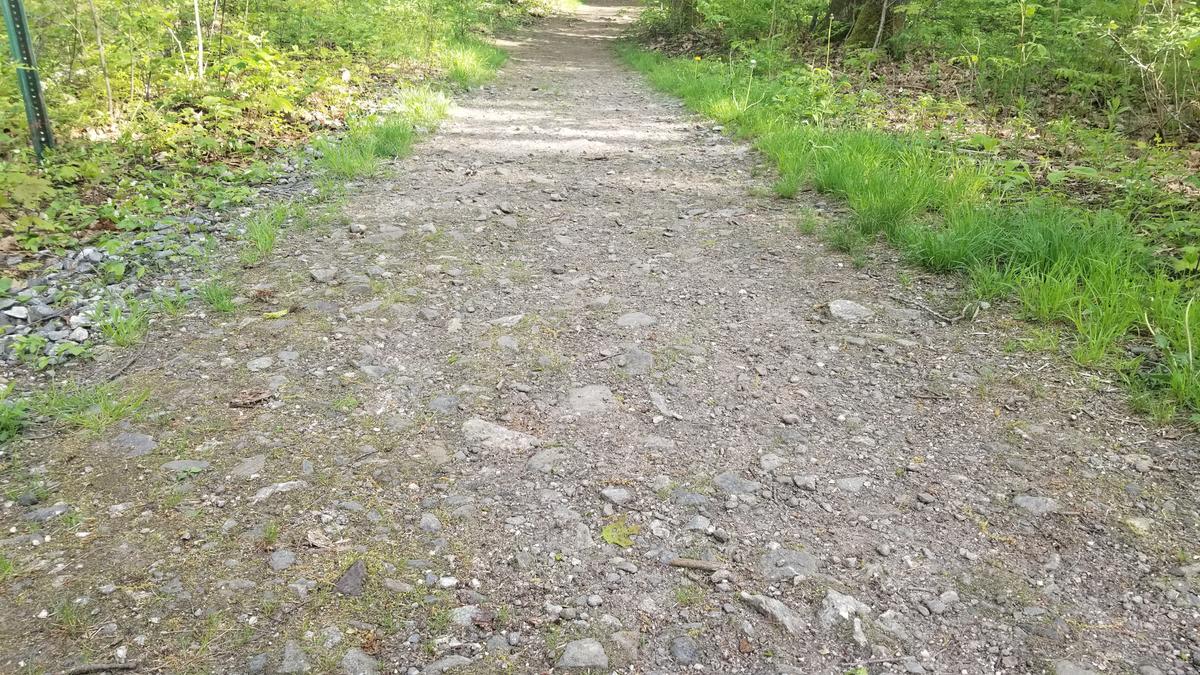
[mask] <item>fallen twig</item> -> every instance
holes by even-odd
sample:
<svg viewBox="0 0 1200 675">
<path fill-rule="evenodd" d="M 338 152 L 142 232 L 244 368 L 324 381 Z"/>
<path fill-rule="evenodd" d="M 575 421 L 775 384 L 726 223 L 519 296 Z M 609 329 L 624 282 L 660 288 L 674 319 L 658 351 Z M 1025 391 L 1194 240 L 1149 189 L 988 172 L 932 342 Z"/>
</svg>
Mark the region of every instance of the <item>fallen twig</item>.
<svg viewBox="0 0 1200 675">
<path fill-rule="evenodd" d="M 129 662 L 97 663 L 77 666 L 62 671 L 61 675 L 82 675 L 90 673 L 95 673 L 107 671 L 119 671 L 134 670 L 139 667 L 139 662 L 135 661 Z"/>
<path fill-rule="evenodd" d="M 966 316 L 966 312 L 965 307 L 963 312 L 957 318 L 951 318 L 944 315 L 918 301 L 906 299 L 895 295 L 888 295 L 889 298 L 898 302 L 909 305 L 927 312 L 942 320 L 952 324 L 958 322 Z"/>
<path fill-rule="evenodd" d="M 668 564 L 673 567 L 700 570 L 714 572 L 725 569 L 726 565 L 716 562 L 703 560 L 686 558 L 674 558 Z"/>
</svg>

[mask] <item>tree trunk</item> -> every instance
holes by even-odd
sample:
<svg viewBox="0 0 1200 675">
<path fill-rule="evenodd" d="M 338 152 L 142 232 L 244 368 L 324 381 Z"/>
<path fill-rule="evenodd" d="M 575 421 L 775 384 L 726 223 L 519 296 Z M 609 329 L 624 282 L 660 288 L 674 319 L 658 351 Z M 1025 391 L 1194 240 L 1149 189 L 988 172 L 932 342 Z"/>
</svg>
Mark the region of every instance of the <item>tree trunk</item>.
<svg viewBox="0 0 1200 675">
<path fill-rule="evenodd" d="M 898 2 L 886 0 L 866 0 L 857 7 L 852 28 L 845 41 L 846 46 L 856 48 L 869 48 L 876 47 L 896 33 L 902 24 L 902 17 L 893 11 Z"/>
</svg>

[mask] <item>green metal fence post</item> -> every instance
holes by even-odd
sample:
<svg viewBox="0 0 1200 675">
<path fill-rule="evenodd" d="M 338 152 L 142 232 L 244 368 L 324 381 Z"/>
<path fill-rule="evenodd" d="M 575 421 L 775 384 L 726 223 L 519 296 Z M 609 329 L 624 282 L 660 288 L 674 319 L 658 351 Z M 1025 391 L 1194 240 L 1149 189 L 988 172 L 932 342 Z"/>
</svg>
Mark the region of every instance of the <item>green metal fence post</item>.
<svg viewBox="0 0 1200 675">
<path fill-rule="evenodd" d="M 53 148 L 54 140 L 49 119 L 43 98 L 34 54 L 22 0 L 0 0 L 3 10 L 12 56 L 16 64 L 19 85 L 25 105 L 33 149 L 37 159 L 41 159 L 45 148 Z"/>
</svg>

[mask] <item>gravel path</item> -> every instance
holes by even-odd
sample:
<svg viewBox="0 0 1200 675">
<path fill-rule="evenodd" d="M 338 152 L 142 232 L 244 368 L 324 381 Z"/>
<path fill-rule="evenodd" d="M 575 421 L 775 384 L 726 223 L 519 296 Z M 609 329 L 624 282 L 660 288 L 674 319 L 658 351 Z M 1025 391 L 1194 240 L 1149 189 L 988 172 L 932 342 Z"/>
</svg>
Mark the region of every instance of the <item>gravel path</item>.
<svg viewBox="0 0 1200 675">
<path fill-rule="evenodd" d="M 616 62 L 611 47 L 628 9 L 602 1 L 513 37 L 513 59 L 498 82 L 465 98 L 448 127 L 397 164 L 395 177 L 358 184 L 341 224 L 291 234 L 271 262 L 245 273 L 243 306 L 233 315 L 198 311 L 160 323 L 134 360 L 115 352 L 95 378 L 114 378 L 96 411 L 123 418 L 113 403 L 146 392 L 137 413 L 116 423 L 63 428 L 14 445 L 0 514 L 0 672 L 53 672 L 80 664 L 138 662 L 136 672 L 1195 673 L 1200 653 L 1197 439 L 1131 418 L 1118 387 L 1038 346 L 1000 307 L 950 325 L 935 314 L 957 314 L 956 288 L 902 267 L 885 248 L 862 269 L 797 231 L 802 211 L 837 219 L 836 209 L 804 194 L 795 203 L 760 197 L 772 177 L 748 147 L 688 115 Z"/>
</svg>

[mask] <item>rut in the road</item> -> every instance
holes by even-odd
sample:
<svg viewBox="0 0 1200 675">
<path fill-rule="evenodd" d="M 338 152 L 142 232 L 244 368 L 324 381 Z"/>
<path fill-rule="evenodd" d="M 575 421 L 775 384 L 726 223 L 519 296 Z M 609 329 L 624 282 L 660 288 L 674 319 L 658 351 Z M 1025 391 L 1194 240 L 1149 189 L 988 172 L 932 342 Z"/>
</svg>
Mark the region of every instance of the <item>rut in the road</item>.
<svg viewBox="0 0 1200 675">
<path fill-rule="evenodd" d="M 81 431 L 28 442 L 17 449 L 29 475 L 49 477 L 54 493 L 4 505 L 5 553 L 24 572 L 1 582 L 0 671 L 123 657 L 164 672 L 544 672 L 549 671 L 843 673 L 862 663 L 872 673 L 1187 672 L 1180 653 L 1200 653 L 1197 642 L 1195 448 L 1127 420 L 1107 384 L 1066 367 L 1056 356 L 1006 352 L 1020 328 L 998 311 L 949 327 L 919 306 L 939 306 L 956 293 L 943 280 L 916 278 L 881 249 L 862 271 L 794 227 L 801 209 L 838 217 L 813 197 L 785 203 L 757 196 L 771 178 L 755 152 L 686 114 L 618 64 L 611 48 L 631 8 L 593 1 L 573 19 L 556 19 L 515 37 L 504 77 L 463 100 L 451 123 L 397 165 L 395 178 L 360 185 L 346 210 L 353 227 L 295 234 L 275 260 L 248 273 L 249 304 L 231 319 L 195 314 L 161 328 L 144 356 L 117 381 L 121 391 L 150 390 L 140 415 L 97 436 Z M 275 394 L 257 399 L 230 400 L 249 390 Z"/>
</svg>

